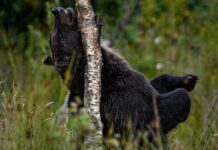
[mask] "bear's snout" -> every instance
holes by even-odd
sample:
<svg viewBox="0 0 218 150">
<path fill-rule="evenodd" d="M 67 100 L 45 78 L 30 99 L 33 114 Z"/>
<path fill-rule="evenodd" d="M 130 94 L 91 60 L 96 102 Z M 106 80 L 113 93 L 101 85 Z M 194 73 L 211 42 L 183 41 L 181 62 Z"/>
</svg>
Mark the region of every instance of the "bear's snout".
<svg viewBox="0 0 218 150">
<path fill-rule="evenodd" d="M 60 13 L 60 12 L 64 11 L 64 8 L 60 7 L 56 7 L 52 9 L 52 12 L 56 18 Z"/>
</svg>

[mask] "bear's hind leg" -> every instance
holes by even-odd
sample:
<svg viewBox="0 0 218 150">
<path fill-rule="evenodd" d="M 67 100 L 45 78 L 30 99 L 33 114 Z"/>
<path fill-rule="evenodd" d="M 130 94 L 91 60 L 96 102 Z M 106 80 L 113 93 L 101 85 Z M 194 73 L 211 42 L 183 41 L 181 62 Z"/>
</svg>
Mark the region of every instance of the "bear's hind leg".
<svg viewBox="0 0 218 150">
<path fill-rule="evenodd" d="M 163 74 L 151 80 L 150 83 L 160 94 L 162 94 L 170 92 L 178 88 L 183 88 L 187 90 L 188 91 L 192 91 L 197 83 L 198 77 L 194 75 L 178 76 L 173 75 L 169 74 Z"/>
<path fill-rule="evenodd" d="M 179 88 L 169 93 L 160 95 L 157 100 L 158 110 L 160 119 L 161 129 L 163 132 L 165 134 L 177 126 L 180 122 L 184 122 L 187 118 L 190 111 L 191 106 L 191 102 L 187 91 L 186 90 L 182 88 Z"/>
</svg>

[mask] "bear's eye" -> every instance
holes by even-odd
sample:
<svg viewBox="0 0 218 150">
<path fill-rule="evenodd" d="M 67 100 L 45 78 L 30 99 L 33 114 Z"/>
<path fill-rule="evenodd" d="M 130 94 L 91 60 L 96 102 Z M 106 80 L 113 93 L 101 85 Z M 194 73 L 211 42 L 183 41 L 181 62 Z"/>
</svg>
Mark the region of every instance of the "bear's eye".
<svg viewBox="0 0 218 150">
<path fill-rule="evenodd" d="M 70 23 L 72 20 L 72 14 L 73 13 L 69 12 L 68 11 L 67 15 Z"/>
<path fill-rule="evenodd" d="M 62 38 L 62 33 L 60 32 L 58 32 L 58 37 L 61 38 Z"/>
</svg>

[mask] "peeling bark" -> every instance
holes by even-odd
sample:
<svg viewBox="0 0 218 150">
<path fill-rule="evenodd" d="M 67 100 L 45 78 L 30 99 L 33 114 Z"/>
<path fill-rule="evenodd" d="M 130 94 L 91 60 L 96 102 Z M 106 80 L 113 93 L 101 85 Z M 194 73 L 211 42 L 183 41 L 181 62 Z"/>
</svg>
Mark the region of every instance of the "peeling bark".
<svg viewBox="0 0 218 150">
<path fill-rule="evenodd" d="M 98 24 L 95 19 L 95 15 L 93 9 L 91 5 L 90 0 L 76 0 L 77 11 L 78 13 L 79 26 L 81 30 L 83 44 L 83 48 L 86 50 L 87 64 L 85 70 L 85 82 L 84 101 L 84 105 L 92 119 L 93 122 L 97 129 L 97 130 L 96 134 L 91 138 L 101 138 L 102 134 L 102 125 L 100 115 L 100 107 L 101 85 L 101 68 L 102 64 L 100 40 L 100 36 L 99 34 L 100 32 L 97 25 Z"/>
</svg>

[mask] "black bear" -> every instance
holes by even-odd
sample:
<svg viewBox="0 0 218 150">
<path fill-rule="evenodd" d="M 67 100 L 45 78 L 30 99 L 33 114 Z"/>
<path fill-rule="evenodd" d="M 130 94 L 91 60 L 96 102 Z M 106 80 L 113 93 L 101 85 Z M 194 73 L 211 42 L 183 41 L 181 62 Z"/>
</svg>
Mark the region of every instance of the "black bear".
<svg viewBox="0 0 218 150">
<path fill-rule="evenodd" d="M 190 110 L 191 104 L 190 98 L 187 92 L 193 90 L 197 81 L 197 76 L 191 75 L 182 76 L 182 77 L 166 74 L 160 75 L 149 82 L 143 74 L 131 68 L 123 58 L 114 52 L 107 48 L 102 47 L 101 49 L 103 62 L 102 71 L 102 89 L 100 107 L 101 119 L 103 123 L 103 135 L 107 138 L 109 129 L 113 126 L 113 133 L 123 134 L 127 127 L 128 122 L 131 121 L 132 125 L 132 129 L 135 135 L 140 132 L 147 131 L 151 128 L 155 128 L 151 125 L 154 120 L 153 99 L 156 99 L 160 122 L 161 131 L 164 135 L 174 128 L 180 123 L 186 120 Z M 54 66 L 64 80 L 65 78 L 65 73 L 70 67 L 70 79 L 68 82 L 68 88 L 70 91 L 70 95 L 68 101 L 69 105 L 71 101 L 75 101 L 75 97 L 79 97 L 83 100 L 84 90 L 84 69 L 86 65 L 86 59 L 85 52 L 82 45 L 81 34 L 78 27 L 76 12 L 75 13 L 71 7 L 66 9 L 59 7 L 52 10 L 55 17 L 55 27 L 50 38 L 50 44 L 52 52 L 52 55 L 47 57 L 44 61 L 45 64 Z"/>
</svg>

